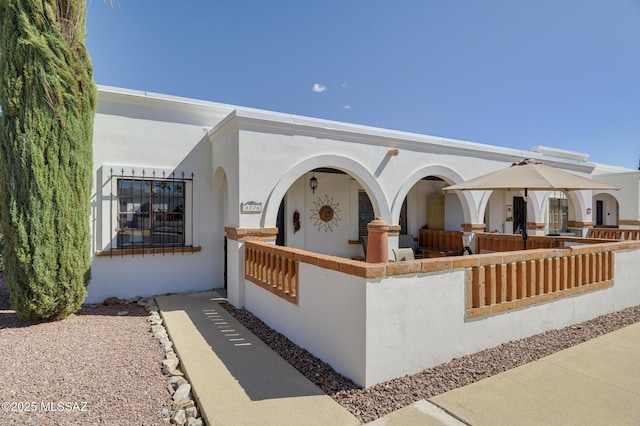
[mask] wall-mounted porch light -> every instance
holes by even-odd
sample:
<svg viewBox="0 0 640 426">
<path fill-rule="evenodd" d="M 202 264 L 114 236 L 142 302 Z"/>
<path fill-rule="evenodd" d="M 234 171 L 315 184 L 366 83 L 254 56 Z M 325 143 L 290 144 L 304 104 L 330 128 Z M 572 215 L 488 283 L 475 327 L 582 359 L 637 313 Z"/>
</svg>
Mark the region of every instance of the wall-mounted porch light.
<svg viewBox="0 0 640 426">
<path fill-rule="evenodd" d="M 314 194 L 318 186 L 318 181 L 316 177 L 315 179 L 315 175 L 314 173 L 311 179 L 310 177 L 309 185 L 312 191 Z"/>
</svg>

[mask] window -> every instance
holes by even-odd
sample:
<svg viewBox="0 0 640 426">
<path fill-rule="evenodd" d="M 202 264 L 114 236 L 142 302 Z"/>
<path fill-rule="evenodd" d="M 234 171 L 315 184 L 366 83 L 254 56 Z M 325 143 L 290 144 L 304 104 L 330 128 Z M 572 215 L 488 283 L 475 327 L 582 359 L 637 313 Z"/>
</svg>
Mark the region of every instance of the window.
<svg viewBox="0 0 640 426">
<path fill-rule="evenodd" d="M 118 210 L 117 217 L 117 248 L 158 247 L 179 247 L 185 245 L 185 193 L 186 185 L 185 181 L 176 179 L 139 179 L 119 178 L 117 182 Z"/>
<path fill-rule="evenodd" d="M 367 193 L 363 190 L 358 190 L 358 222 L 359 236 L 368 236 L 368 231 L 367 224 L 375 219 L 373 207 Z"/>
<path fill-rule="evenodd" d="M 549 198 L 549 232 L 552 233 L 567 232 L 568 220 L 568 199 L 564 198 Z"/>
</svg>

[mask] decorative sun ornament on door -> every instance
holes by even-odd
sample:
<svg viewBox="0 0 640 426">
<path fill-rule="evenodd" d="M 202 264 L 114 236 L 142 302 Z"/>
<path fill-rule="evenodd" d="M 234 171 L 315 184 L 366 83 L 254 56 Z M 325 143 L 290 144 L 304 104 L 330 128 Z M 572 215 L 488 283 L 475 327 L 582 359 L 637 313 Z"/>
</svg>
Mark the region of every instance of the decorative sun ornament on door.
<svg viewBox="0 0 640 426">
<path fill-rule="evenodd" d="M 311 209 L 311 215 L 310 219 L 315 220 L 314 226 L 317 226 L 319 231 L 323 230 L 326 232 L 332 232 L 334 227 L 338 228 L 338 223 L 341 219 L 337 214 L 342 211 L 339 208 L 339 203 L 333 201 L 333 197 L 330 198 L 327 194 L 324 198 L 319 198 L 317 202 L 314 200 L 314 208 Z"/>
</svg>

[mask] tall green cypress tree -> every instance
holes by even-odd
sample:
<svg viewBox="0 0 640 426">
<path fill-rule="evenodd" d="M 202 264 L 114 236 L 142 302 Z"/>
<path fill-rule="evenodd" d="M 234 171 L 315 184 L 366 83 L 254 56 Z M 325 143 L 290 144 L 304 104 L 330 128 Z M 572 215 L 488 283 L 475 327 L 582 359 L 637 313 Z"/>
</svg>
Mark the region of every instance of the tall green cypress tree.
<svg viewBox="0 0 640 426">
<path fill-rule="evenodd" d="M 78 310 L 86 297 L 86 289 L 90 275 L 90 198 L 92 179 L 92 134 L 97 93 L 93 78 L 93 68 L 85 45 L 86 31 L 86 1 L 62 0 L 0 0 L 0 105 L 2 109 L 0 120 L 0 212 L 1 228 L 5 239 L 4 258 L 4 275 L 9 287 L 12 306 L 20 316 L 33 319 L 62 318 Z"/>
</svg>

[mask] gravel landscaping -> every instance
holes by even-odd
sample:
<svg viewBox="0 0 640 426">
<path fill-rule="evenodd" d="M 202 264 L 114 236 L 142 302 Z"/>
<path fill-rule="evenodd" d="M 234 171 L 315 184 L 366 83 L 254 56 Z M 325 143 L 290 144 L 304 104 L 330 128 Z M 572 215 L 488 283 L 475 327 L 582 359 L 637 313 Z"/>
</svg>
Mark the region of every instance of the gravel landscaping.
<svg viewBox="0 0 640 426">
<path fill-rule="evenodd" d="M 162 374 L 162 364 L 165 354 L 162 347 L 150 332 L 146 308 L 133 304 L 106 306 L 102 304 L 83 307 L 78 313 L 60 321 L 34 322 L 20 319 L 10 307 L 8 289 L 0 276 L 0 390 L 1 413 L 0 425 L 168 425 L 172 398 L 167 388 L 167 377 Z"/>
<path fill-rule="evenodd" d="M 527 338 L 506 343 L 496 347 L 456 359 L 414 375 L 388 381 L 363 390 L 346 378 L 338 374 L 327 364 L 290 342 L 287 338 L 271 329 L 245 309 L 239 310 L 228 304 L 224 304 L 225 308 L 246 327 L 310 380 L 364 423 L 369 422 L 419 400 L 428 398 L 471 383 L 538 359 L 623 327 L 640 321 L 640 306 L 630 308 L 558 330 L 553 330 Z"/>
</svg>

